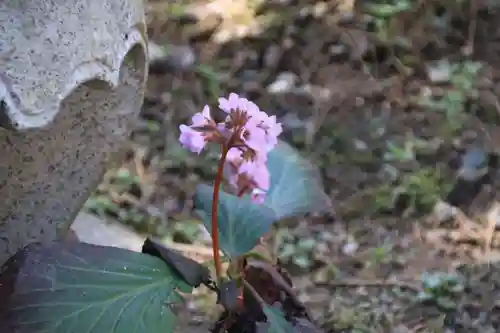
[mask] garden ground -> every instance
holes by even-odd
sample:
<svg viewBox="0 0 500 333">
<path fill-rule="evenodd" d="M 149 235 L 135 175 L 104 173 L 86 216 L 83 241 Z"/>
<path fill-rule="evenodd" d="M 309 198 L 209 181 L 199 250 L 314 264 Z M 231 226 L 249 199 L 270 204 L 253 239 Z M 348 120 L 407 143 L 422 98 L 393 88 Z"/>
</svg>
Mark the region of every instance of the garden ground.
<svg viewBox="0 0 500 333">
<path fill-rule="evenodd" d="M 271 235 L 270 244 L 292 275 L 299 294 L 319 324 L 329 332 L 411 333 L 416 332 L 500 332 L 500 235 L 496 230 L 500 216 L 500 206 L 497 202 L 498 174 L 497 144 L 500 140 L 500 9 L 483 1 L 422 0 L 416 1 L 223 0 L 180 3 L 156 0 L 148 3 L 148 30 L 151 40 L 166 53 L 153 62 L 141 118 L 131 138 L 128 156 L 120 168 L 110 170 L 87 206 L 87 210 L 116 219 L 143 233 L 152 233 L 170 240 L 186 253 L 201 259 L 210 257 L 208 237 L 192 213 L 192 195 L 196 184 L 214 179 L 216 156 L 207 154 L 200 157 L 183 150 L 178 143 L 178 127 L 206 104 L 216 105 L 217 97 L 233 92 L 246 95 L 266 111 L 277 115 L 285 127 L 284 137 L 320 168 L 326 191 L 331 196 L 335 211 L 327 215 L 314 215 L 281 223 Z M 183 314 L 193 327 L 218 315 L 208 308 L 205 293 L 194 295 Z"/>
</svg>

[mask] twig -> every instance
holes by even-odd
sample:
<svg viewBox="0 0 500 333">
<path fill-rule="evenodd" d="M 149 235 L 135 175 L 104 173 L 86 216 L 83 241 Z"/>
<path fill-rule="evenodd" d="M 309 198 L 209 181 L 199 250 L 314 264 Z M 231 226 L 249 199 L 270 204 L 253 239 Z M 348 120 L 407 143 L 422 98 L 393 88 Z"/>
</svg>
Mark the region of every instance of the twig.
<svg viewBox="0 0 500 333">
<path fill-rule="evenodd" d="M 270 264 L 266 262 L 259 260 L 249 260 L 247 265 L 250 266 L 261 269 L 269 274 L 275 284 L 282 288 L 290 297 L 296 298 L 296 293 L 279 272 Z"/>
<path fill-rule="evenodd" d="M 189 254 L 191 254 L 198 257 L 203 257 L 203 259 L 198 260 L 201 262 L 203 262 L 208 259 L 212 259 L 213 254 L 211 248 L 206 247 L 198 245 L 194 245 L 178 243 L 174 242 L 166 242 L 167 245 L 170 249 L 178 251 L 188 255 L 190 258 Z M 194 260 L 198 261 L 196 258 L 191 258 Z"/>
<path fill-rule="evenodd" d="M 477 15 L 478 9 L 477 0 L 470 0 L 470 9 L 469 7 L 470 14 L 468 30 L 468 37 L 466 43 L 466 44 L 463 48 L 463 52 L 465 56 L 471 56 L 474 52 L 475 37 L 477 24 Z"/>
<path fill-rule="evenodd" d="M 110 189 L 109 192 L 110 197 L 115 201 L 119 203 L 123 203 L 123 202 L 134 205 L 134 206 L 139 207 L 143 207 L 142 203 L 137 199 L 135 197 L 128 193 L 119 193 L 114 190 Z"/>
<path fill-rule="evenodd" d="M 248 266 L 252 266 L 256 268 L 259 268 L 268 273 L 272 279 L 275 285 L 287 294 L 291 299 L 295 305 L 303 309 L 309 319 L 313 318 L 311 313 L 306 307 L 299 299 L 292 285 L 290 285 L 274 266 L 266 262 L 259 260 L 252 260 L 248 262 Z"/>
<path fill-rule="evenodd" d="M 134 159 L 134 164 L 136 171 L 137 174 L 142 184 L 146 182 L 146 179 L 145 174 L 146 174 L 143 163 L 142 162 L 143 156 L 139 156 L 139 154 L 135 154 Z"/>
<path fill-rule="evenodd" d="M 495 232 L 498 218 L 500 210 L 500 205 L 497 201 L 492 207 L 487 214 L 486 219 L 486 226 L 484 232 L 484 250 L 486 254 L 490 254 L 493 243 L 493 239 Z"/>
<path fill-rule="evenodd" d="M 320 287 L 345 287 L 349 288 L 364 287 L 385 288 L 390 287 L 395 287 L 403 289 L 407 289 L 417 293 L 421 291 L 420 287 L 414 284 L 408 282 L 400 281 L 374 280 L 346 280 L 342 281 L 334 281 L 318 283 L 316 285 Z"/>
<path fill-rule="evenodd" d="M 245 288 L 249 291 L 250 291 L 254 298 L 256 299 L 263 309 L 267 306 L 267 304 L 264 300 L 259 294 L 253 287 L 249 282 L 244 279 L 242 279 L 242 283 Z"/>
</svg>

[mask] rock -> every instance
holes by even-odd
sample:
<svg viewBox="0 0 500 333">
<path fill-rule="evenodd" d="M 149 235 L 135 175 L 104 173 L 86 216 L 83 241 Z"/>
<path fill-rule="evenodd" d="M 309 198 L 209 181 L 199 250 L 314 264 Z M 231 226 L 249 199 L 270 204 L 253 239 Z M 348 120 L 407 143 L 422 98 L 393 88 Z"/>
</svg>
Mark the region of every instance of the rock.
<svg viewBox="0 0 500 333">
<path fill-rule="evenodd" d="M 196 56 L 192 48 L 187 45 L 167 45 L 163 47 L 151 42 L 148 45 L 149 56 L 150 55 L 149 67 L 150 73 L 162 75 L 168 72 L 185 71 L 191 70 L 196 62 Z"/>
<path fill-rule="evenodd" d="M 334 44 L 329 47 L 329 51 L 332 56 L 337 57 L 347 54 L 347 50 L 348 51 L 346 46 L 342 44 Z"/>
<path fill-rule="evenodd" d="M 166 49 L 157 44 L 153 42 L 149 42 L 148 46 L 149 60 L 150 62 L 165 58 L 167 54 Z"/>
<path fill-rule="evenodd" d="M 332 96 L 332 91 L 329 89 L 321 86 L 309 84 L 305 84 L 305 85 L 298 87 L 294 90 L 295 93 L 307 96 L 311 98 L 314 102 L 319 103 L 327 102 L 327 101 L 331 100 Z"/>
<path fill-rule="evenodd" d="M 350 51 L 350 59 L 353 61 L 361 60 L 369 50 L 371 45 L 368 39 L 366 31 L 355 29 L 345 29 L 340 35 L 340 40 L 343 44 L 348 46 Z"/>
<path fill-rule="evenodd" d="M 116 222 L 110 222 L 104 221 L 90 214 L 84 212 L 80 212 L 71 227 L 80 241 L 92 244 L 106 246 L 110 246 L 122 248 L 140 252 L 144 243 L 145 237 L 139 235 Z"/>
<path fill-rule="evenodd" d="M 271 44 L 266 50 L 264 57 L 264 62 L 265 68 L 272 68 L 276 67 L 281 59 L 283 54 L 283 50 L 281 46 L 277 44 Z"/>
<path fill-rule="evenodd" d="M 312 13 L 314 17 L 319 18 L 325 15 L 329 8 L 326 2 L 319 2 L 315 4 L 313 8 Z"/>
<path fill-rule="evenodd" d="M 466 152 L 461 159 L 461 165 L 458 171 L 458 177 L 466 181 L 473 182 L 478 180 L 488 173 L 489 165 L 488 166 L 489 158 L 488 153 L 482 149 L 477 147 L 470 147 Z"/>
<path fill-rule="evenodd" d="M 288 92 L 292 90 L 295 86 L 298 80 L 298 76 L 291 72 L 284 72 L 279 74 L 274 82 L 267 87 L 268 92 L 272 94 L 280 94 Z"/>
<path fill-rule="evenodd" d="M 430 81 L 434 83 L 445 83 L 449 81 L 451 77 L 452 73 L 452 69 L 450 63 L 446 60 L 441 60 L 436 62 L 431 63 L 426 66 L 427 75 Z"/>
<path fill-rule="evenodd" d="M 440 222 L 444 222 L 452 219 L 457 213 L 457 208 L 443 201 L 438 201 L 434 207 L 433 211 L 433 215 L 439 223 Z"/>
<path fill-rule="evenodd" d="M 339 13 L 339 25 L 345 25 L 352 24 L 355 18 L 355 16 L 353 12 L 343 12 Z"/>
<path fill-rule="evenodd" d="M 352 255 L 357 251 L 359 247 L 359 243 L 357 242 L 353 239 L 349 239 L 342 247 L 342 252 L 347 255 Z"/>
</svg>

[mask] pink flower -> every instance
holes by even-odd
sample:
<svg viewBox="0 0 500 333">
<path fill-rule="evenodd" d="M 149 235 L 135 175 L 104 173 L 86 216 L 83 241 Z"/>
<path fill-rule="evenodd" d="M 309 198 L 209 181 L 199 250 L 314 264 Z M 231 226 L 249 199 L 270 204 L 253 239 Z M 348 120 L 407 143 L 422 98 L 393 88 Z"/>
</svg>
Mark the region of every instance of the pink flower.
<svg viewBox="0 0 500 333">
<path fill-rule="evenodd" d="M 180 130 L 181 132 L 179 140 L 182 146 L 187 149 L 191 151 L 199 154 L 205 146 L 206 142 L 205 138 L 201 132 L 195 130 L 188 126 L 184 125 L 180 125 Z"/>
<path fill-rule="evenodd" d="M 245 143 L 247 147 L 255 151 L 256 155 L 267 155 L 267 149 L 266 132 L 261 128 L 256 126 L 252 126 L 249 121 L 242 134 L 241 140 Z"/>
<path fill-rule="evenodd" d="M 224 177 L 233 188 L 238 189 L 238 181 L 239 177 L 238 170 L 240 166 L 243 162 L 242 151 L 237 148 L 231 148 L 226 155 L 226 162 L 223 171 L 224 173 Z"/>
<path fill-rule="evenodd" d="M 230 93 L 229 98 L 219 98 L 219 108 L 226 113 L 230 114 L 231 113 L 237 111 L 243 112 L 249 115 L 257 114 L 260 110 L 258 106 L 254 103 L 245 98 L 241 97 L 235 93 Z"/>
<path fill-rule="evenodd" d="M 240 109 L 241 99 L 238 95 L 234 93 L 230 93 L 228 99 L 222 97 L 218 99 L 219 103 L 219 108 L 223 111 L 229 114 L 233 111 Z"/>
<path fill-rule="evenodd" d="M 246 111 L 249 116 L 253 116 L 261 112 L 259 107 L 254 103 L 250 101 L 245 98 L 240 98 L 240 107 L 242 110 L 246 110 Z"/>
<path fill-rule="evenodd" d="M 215 124 L 211 117 L 209 107 L 205 106 L 202 112 L 196 113 L 192 118 L 192 126 L 180 125 L 180 129 L 181 133 L 179 139 L 180 142 L 183 147 L 191 151 L 199 154 L 205 146 L 207 142 L 206 134 L 201 131 L 194 129 L 207 126 L 211 126 Z"/>
<path fill-rule="evenodd" d="M 242 164 L 238 170 L 238 173 L 246 176 L 250 181 L 253 186 L 251 188 L 257 188 L 261 189 L 265 191 L 269 189 L 270 183 L 270 176 L 267 168 L 265 164 L 251 161 L 253 162 L 246 162 L 242 163 Z"/>
<path fill-rule="evenodd" d="M 203 110 L 192 117 L 192 126 L 180 125 L 181 134 L 179 139 L 182 145 L 188 149 L 199 154 L 208 142 L 213 142 L 229 149 L 226 158 L 223 175 L 239 195 L 250 194 L 252 199 L 256 202 L 263 202 L 266 192 L 270 186 L 270 175 L 266 165 L 267 155 L 275 146 L 282 131 L 282 126 L 276 120 L 275 116 L 269 116 L 254 103 L 234 93 L 230 93 L 228 98 L 219 97 L 219 108 L 228 115 L 223 122 L 217 123 L 211 118 L 209 107 L 205 106 Z"/>
<path fill-rule="evenodd" d="M 259 194 L 258 197 L 264 197 L 265 192 L 270 188 L 270 176 L 264 161 L 258 160 L 245 160 L 243 157 L 243 152 L 237 148 L 231 148 L 226 155 L 226 162 L 224 170 L 224 176 L 228 182 L 237 194 L 241 195 L 245 193 L 252 193 L 257 190 Z"/>
<path fill-rule="evenodd" d="M 264 112 L 260 111 L 254 115 L 248 120 L 247 126 L 251 128 L 259 128 L 265 132 L 266 152 L 271 151 L 278 142 L 278 136 L 282 133 L 283 129 L 281 124 L 276 122 L 276 116 L 269 116 Z"/>
<path fill-rule="evenodd" d="M 219 103 L 219 108 L 223 111 L 227 113 L 229 113 L 233 110 L 234 110 L 238 109 L 239 105 L 239 97 L 236 93 L 231 93 L 228 99 L 222 97 L 218 99 Z"/>
<path fill-rule="evenodd" d="M 231 125 L 234 131 L 239 131 L 241 140 L 251 149 L 255 152 L 255 155 L 264 155 L 261 159 L 265 160 L 265 156 L 269 151 L 273 149 L 277 142 L 277 137 L 282 131 L 281 124 L 276 123 L 276 116 L 269 117 L 265 112 L 261 111 L 256 104 L 234 93 L 230 93 L 229 98 L 219 98 L 219 106 L 224 112 L 229 113 L 225 123 Z"/>
<path fill-rule="evenodd" d="M 210 114 L 210 109 L 208 105 L 206 105 L 201 112 L 195 114 L 192 118 L 192 127 L 201 127 L 212 123 L 214 121 L 213 120 Z"/>
<path fill-rule="evenodd" d="M 262 127 L 265 129 L 266 133 L 266 138 L 268 142 L 268 151 L 272 150 L 277 143 L 278 141 L 278 137 L 282 132 L 283 131 L 281 123 L 277 123 L 276 120 L 276 116 L 272 115 L 274 116 L 268 117 L 263 121 Z"/>
<path fill-rule="evenodd" d="M 240 149 L 236 148 L 230 148 L 226 155 L 226 160 L 231 162 L 236 163 L 239 165 L 242 159 L 242 152 Z"/>
<path fill-rule="evenodd" d="M 241 195 L 248 193 L 252 193 L 252 200 L 258 202 L 265 197 L 266 192 L 270 186 L 270 176 L 267 168 L 265 164 L 252 161 L 246 161 L 241 158 L 233 160 L 227 160 L 224 175 L 230 186 L 235 190 L 236 194 Z"/>
</svg>

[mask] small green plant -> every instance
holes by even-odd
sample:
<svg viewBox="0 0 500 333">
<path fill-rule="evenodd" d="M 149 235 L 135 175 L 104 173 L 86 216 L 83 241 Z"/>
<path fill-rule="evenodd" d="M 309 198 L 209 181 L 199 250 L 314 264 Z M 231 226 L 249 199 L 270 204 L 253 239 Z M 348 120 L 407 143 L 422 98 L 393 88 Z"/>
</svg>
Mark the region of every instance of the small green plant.
<svg viewBox="0 0 500 333">
<path fill-rule="evenodd" d="M 207 88 L 209 98 L 214 100 L 220 95 L 221 89 L 220 74 L 216 72 L 212 66 L 202 64 L 198 64 L 195 68 L 196 74 L 203 80 L 204 84 Z"/>
<path fill-rule="evenodd" d="M 378 212 L 385 212 L 397 210 L 402 211 L 403 215 L 407 216 L 417 212 L 421 213 L 426 212 L 433 208 L 435 204 L 448 189 L 443 180 L 438 170 L 429 168 L 424 168 L 411 172 L 406 173 L 400 172 L 392 166 L 388 165 L 388 169 L 394 178 L 394 182 L 380 186 L 374 194 L 374 209 Z"/>
<path fill-rule="evenodd" d="M 367 332 L 361 328 L 367 327 L 363 324 L 366 318 L 364 318 L 368 316 L 357 308 L 350 308 L 346 307 L 340 309 L 333 319 L 333 325 L 336 330 L 346 330 L 350 329 L 351 332 Z"/>
<path fill-rule="evenodd" d="M 393 245 L 391 244 L 385 244 L 383 245 L 375 248 L 370 251 L 366 262 L 365 265 L 367 267 L 377 266 L 378 265 L 387 263 L 391 261 L 393 256 Z"/>
<path fill-rule="evenodd" d="M 433 208 L 435 203 L 449 190 L 440 172 L 440 169 L 421 166 L 418 159 L 421 156 L 425 156 L 435 153 L 436 146 L 433 142 L 416 137 L 408 137 L 403 144 L 397 144 L 388 140 L 386 145 L 386 149 L 383 155 L 384 164 L 382 170 L 386 182 L 375 190 L 373 194 L 375 212 L 379 212 L 383 213 L 396 211 L 401 212 L 405 215 L 409 215 L 418 212 L 426 212 Z"/>
<path fill-rule="evenodd" d="M 139 204 L 143 189 L 139 177 L 135 175 L 125 168 L 109 170 L 104 177 L 104 181 L 99 186 L 95 193 L 85 202 L 84 208 L 93 213 L 101 217 L 112 217 L 121 222 L 133 228 L 139 232 L 157 235 L 161 232 L 162 225 L 159 216 L 155 216 L 151 214 Z"/>
<path fill-rule="evenodd" d="M 458 276 L 454 274 L 450 274 L 441 272 L 435 273 L 422 273 L 421 279 L 423 291 L 418 294 L 418 300 L 422 302 L 432 302 L 443 310 L 446 311 L 452 310 L 456 308 L 456 304 L 455 299 L 457 295 L 464 291 L 464 287 Z"/>
<path fill-rule="evenodd" d="M 146 239 L 141 253 L 116 248 L 64 241 L 46 245 L 32 244 L 15 254 L 1 269 L 0 281 L 9 281 L 0 284 L 1 304 L 0 326 L 8 331 L 25 332 L 100 333 L 134 333 L 139 332 L 158 333 L 173 332 L 178 303 L 182 301 L 182 295 L 202 285 L 217 293 L 218 301 L 231 315 L 221 323 L 226 329 L 234 323 L 232 315 L 244 312 L 252 314 L 258 333 L 287 333 L 296 331 L 296 320 L 312 320 L 304 317 L 286 320 L 279 306 L 260 295 L 247 276 L 248 259 L 257 260 L 252 251 L 272 225 L 281 219 L 313 211 L 329 210 L 331 204 L 318 179 L 316 168 L 301 158 L 295 150 L 277 138 L 281 131 L 281 125 L 262 111 L 253 103 L 232 93 L 228 99 L 219 99 L 219 108 L 227 114 L 226 120 L 218 123 L 211 118 L 208 106 L 192 118 L 193 125 L 181 125 L 180 141 L 185 148 L 200 153 L 209 142 L 220 148 L 220 158 L 214 185 L 199 184 L 194 199 L 196 211 L 212 237 L 213 259 L 216 274 L 213 279 L 208 267 L 167 248 L 160 242 L 153 239 Z M 262 256 L 261 265 L 270 265 Z M 228 269 L 221 265 L 228 261 Z"/>
<path fill-rule="evenodd" d="M 396 191 L 401 195 L 406 195 L 409 199 L 409 206 L 416 209 L 420 208 L 425 210 L 433 207 L 436 202 L 440 197 L 442 190 L 440 173 L 433 169 L 422 169 L 412 173 L 408 174 L 403 177 L 399 186 Z"/>
<path fill-rule="evenodd" d="M 405 142 L 403 147 L 401 147 L 392 142 L 387 142 L 387 149 L 383 157 L 384 161 L 391 162 L 407 162 L 415 160 L 415 146 L 414 141 L 409 140 Z"/>
<path fill-rule="evenodd" d="M 364 4 L 363 8 L 365 12 L 374 18 L 375 30 L 380 40 L 389 43 L 394 39 L 391 32 L 391 20 L 395 18 L 399 14 L 406 12 L 412 9 L 414 2 L 409 0 L 379 0 L 377 1 L 370 1 Z"/>
<path fill-rule="evenodd" d="M 444 91 L 443 95 L 439 97 L 425 96 L 419 100 L 419 104 L 434 110 L 445 113 L 448 125 L 453 133 L 463 128 L 468 118 L 466 107 L 466 101 L 477 99 L 478 92 L 474 85 L 478 72 L 482 68 L 482 64 L 478 62 L 465 61 L 460 63 L 450 64 L 448 69 L 450 73 L 450 87 Z"/>
<path fill-rule="evenodd" d="M 312 257 L 312 253 L 317 245 L 317 240 L 311 237 L 306 237 L 302 238 L 291 234 L 286 230 L 280 230 L 276 235 L 276 243 L 278 244 L 277 255 L 281 262 L 291 264 L 305 270 L 311 268 L 314 264 L 314 258 Z"/>
</svg>

